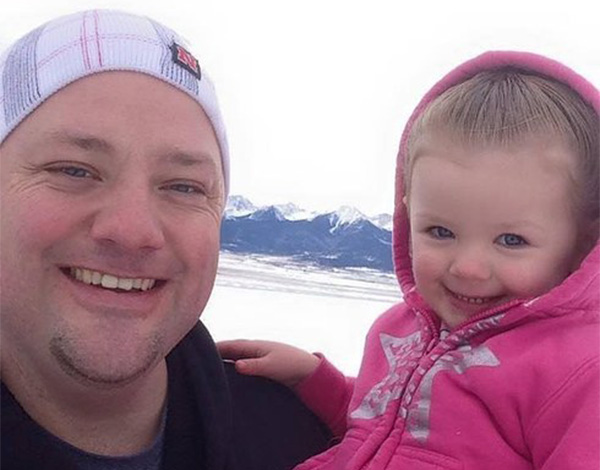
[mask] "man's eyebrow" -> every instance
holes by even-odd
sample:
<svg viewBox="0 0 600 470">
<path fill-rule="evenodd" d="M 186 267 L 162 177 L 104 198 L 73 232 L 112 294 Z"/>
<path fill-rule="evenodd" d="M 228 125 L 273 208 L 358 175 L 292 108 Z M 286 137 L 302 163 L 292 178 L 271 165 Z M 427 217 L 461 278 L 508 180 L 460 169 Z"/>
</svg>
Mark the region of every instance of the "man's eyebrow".
<svg viewBox="0 0 600 470">
<path fill-rule="evenodd" d="M 89 135 L 72 133 L 63 131 L 57 131 L 52 133 L 51 134 L 51 138 L 56 141 L 77 147 L 83 150 L 90 151 L 99 151 L 105 153 L 114 153 L 114 146 L 106 140 L 98 137 Z"/>
<path fill-rule="evenodd" d="M 200 152 L 171 151 L 166 153 L 161 159 L 166 162 L 182 166 L 188 167 L 200 165 L 208 165 L 216 169 L 218 168 L 214 158 L 212 158 L 209 154 Z"/>
<path fill-rule="evenodd" d="M 64 131 L 56 131 L 49 134 L 52 139 L 61 143 L 74 146 L 87 151 L 96 151 L 104 153 L 116 153 L 115 148 L 108 140 L 91 135 L 73 133 Z M 217 164 L 214 159 L 210 154 L 202 152 L 189 152 L 181 150 L 169 150 L 162 154 L 160 160 L 169 163 L 187 167 L 203 165 L 207 165 L 217 170 Z"/>
</svg>

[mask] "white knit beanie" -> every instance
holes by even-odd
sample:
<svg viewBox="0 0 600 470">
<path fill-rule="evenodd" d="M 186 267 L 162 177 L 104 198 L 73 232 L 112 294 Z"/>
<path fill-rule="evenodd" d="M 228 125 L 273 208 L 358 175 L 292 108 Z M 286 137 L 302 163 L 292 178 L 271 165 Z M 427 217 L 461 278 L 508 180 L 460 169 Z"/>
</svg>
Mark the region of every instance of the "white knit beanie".
<svg viewBox="0 0 600 470">
<path fill-rule="evenodd" d="M 67 85 L 78 79 L 98 72 L 119 70 L 141 72 L 162 80 L 180 89 L 199 103 L 211 122 L 220 148 L 225 185 L 225 196 L 229 190 L 229 155 L 225 129 L 216 97 L 214 86 L 194 56 L 190 53 L 185 41 L 172 30 L 148 18 L 113 10 L 91 10 L 77 13 L 55 19 L 30 32 L 7 49 L 0 58 L 0 144 L 31 113 L 49 97 Z"/>
</svg>

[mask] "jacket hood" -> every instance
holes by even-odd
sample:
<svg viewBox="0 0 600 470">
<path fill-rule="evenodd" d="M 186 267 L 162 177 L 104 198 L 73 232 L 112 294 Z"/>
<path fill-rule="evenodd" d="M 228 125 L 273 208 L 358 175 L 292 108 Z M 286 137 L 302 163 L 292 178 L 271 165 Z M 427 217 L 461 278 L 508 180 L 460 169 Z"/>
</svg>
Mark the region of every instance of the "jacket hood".
<svg viewBox="0 0 600 470">
<path fill-rule="evenodd" d="M 420 101 L 410 117 L 402 135 L 397 161 L 395 181 L 395 205 L 393 221 L 393 252 L 395 272 L 399 283 L 405 295 L 414 290 L 415 284 L 409 252 L 409 225 L 407 212 L 403 203 L 404 187 L 403 180 L 404 166 L 407 150 L 408 137 L 415 121 L 432 101 L 445 91 L 481 72 L 510 66 L 521 70 L 534 72 L 566 84 L 581 96 L 600 115 L 600 94 L 594 85 L 561 63 L 533 53 L 510 51 L 488 51 L 460 65 L 448 73 L 432 87 Z M 560 287 L 572 286 L 575 282 L 589 284 L 590 279 L 594 278 L 598 283 L 598 265 L 600 261 L 600 245 L 598 243 L 575 274 L 570 276 L 568 282 L 564 282 Z"/>
</svg>

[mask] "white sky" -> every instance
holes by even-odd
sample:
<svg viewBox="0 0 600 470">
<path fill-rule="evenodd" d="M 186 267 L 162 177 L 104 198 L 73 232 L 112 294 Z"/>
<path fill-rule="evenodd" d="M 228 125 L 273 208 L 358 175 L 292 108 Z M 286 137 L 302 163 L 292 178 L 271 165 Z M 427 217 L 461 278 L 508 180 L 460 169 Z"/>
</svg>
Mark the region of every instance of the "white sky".
<svg viewBox="0 0 600 470">
<path fill-rule="evenodd" d="M 596 84 L 600 84 L 600 20 L 592 0 L 505 0 L 498 2 L 479 0 L 425 1 L 367 0 L 197 0 L 193 2 L 180 0 L 21 0 L 3 1 L 0 10 L 0 49 L 51 17 L 88 8 L 117 8 L 148 15 L 176 30 L 188 39 L 202 66 L 215 81 L 228 128 L 232 157 L 232 194 L 243 194 L 258 204 L 293 202 L 307 209 L 333 209 L 347 203 L 369 214 L 392 211 L 395 157 L 402 128 L 413 107 L 432 84 L 457 64 L 488 49 L 528 50 L 548 55 L 569 65 Z"/>
</svg>

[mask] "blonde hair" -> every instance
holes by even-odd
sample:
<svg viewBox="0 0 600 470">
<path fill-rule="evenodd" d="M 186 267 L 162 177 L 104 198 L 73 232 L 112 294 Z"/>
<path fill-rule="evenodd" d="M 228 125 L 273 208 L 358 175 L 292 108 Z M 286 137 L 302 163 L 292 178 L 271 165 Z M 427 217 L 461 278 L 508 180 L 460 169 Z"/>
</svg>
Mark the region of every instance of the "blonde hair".
<svg viewBox="0 0 600 470">
<path fill-rule="evenodd" d="M 511 145 L 532 136 L 554 137 L 565 144 L 576 155 L 577 163 L 573 175 L 575 179 L 575 196 L 572 200 L 584 221 L 597 221 L 600 217 L 600 201 L 599 164 L 600 156 L 599 141 L 600 127 L 598 114 L 570 87 L 553 79 L 510 67 L 477 73 L 471 78 L 447 90 L 435 99 L 416 120 L 409 135 L 404 186 L 408 192 L 418 142 L 424 135 L 440 132 L 447 133 L 463 143 L 499 147 Z"/>
</svg>

